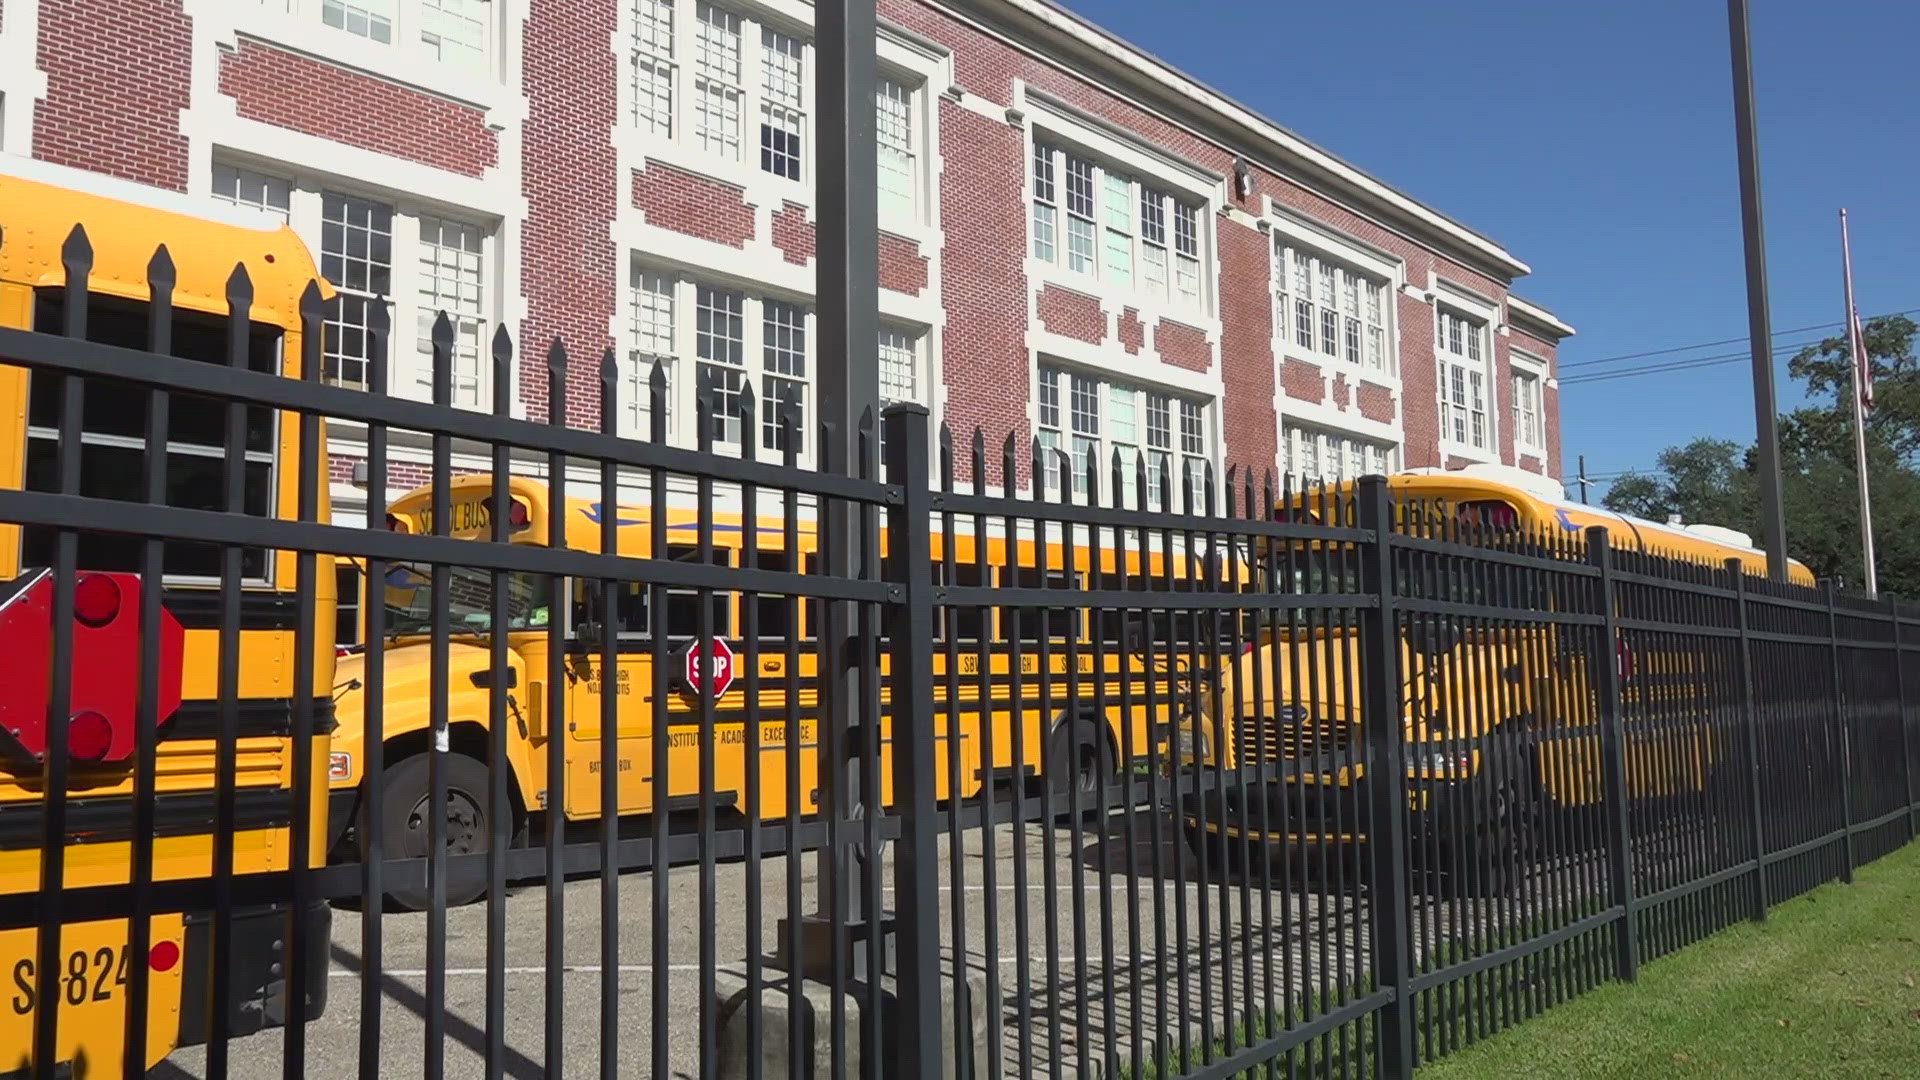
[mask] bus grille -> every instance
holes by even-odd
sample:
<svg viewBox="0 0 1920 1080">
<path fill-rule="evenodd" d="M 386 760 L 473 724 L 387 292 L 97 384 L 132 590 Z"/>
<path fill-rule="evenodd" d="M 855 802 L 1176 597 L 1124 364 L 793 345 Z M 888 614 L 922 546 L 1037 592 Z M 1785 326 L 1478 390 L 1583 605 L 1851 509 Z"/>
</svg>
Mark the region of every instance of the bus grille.
<svg viewBox="0 0 1920 1080">
<path fill-rule="evenodd" d="M 1284 716 L 1283 720 L 1261 715 L 1247 718 L 1236 724 L 1234 748 L 1237 760 L 1244 762 L 1271 762 L 1345 753 L 1353 742 L 1354 730 L 1350 725 L 1322 722 Z"/>
</svg>

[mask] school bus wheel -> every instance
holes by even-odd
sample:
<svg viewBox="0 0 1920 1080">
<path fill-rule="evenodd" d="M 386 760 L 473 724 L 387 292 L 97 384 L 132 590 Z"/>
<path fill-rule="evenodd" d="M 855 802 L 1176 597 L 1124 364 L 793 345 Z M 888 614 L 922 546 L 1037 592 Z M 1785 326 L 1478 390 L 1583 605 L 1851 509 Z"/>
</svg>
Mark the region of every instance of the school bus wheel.
<svg viewBox="0 0 1920 1080">
<path fill-rule="evenodd" d="M 1117 775 L 1116 755 L 1099 722 L 1091 717 L 1083 717 L 1060 721 L 1048 739 L 1043 766 L 1043 780 L 1052 789 L 1056 812 L 1070 813 L 1077 792 L 1078 803 L 1084 812 L 1096 813 L 1103 786 L 1111 799 Z"/>
<path fill-rule="evenodd" d="M 389 765 L 384 775 L 385 795 L 382 804 L 382 853 L 385 859 L 426 859 L 430 853 L 430 755 L 420 752 Z M 440 755 L 446 798 L 441 810 L 447 855 L 485 854 L 492 832 L 488 811 L 488 768 L 476 759 L 455 751 Z M 484 865 L 458 868 L 450 864 L 447 869 L 445 902 L 449 906 L 465 905 L 479 898 L 487 888 Z M 421 878 L 388 885 L 388 901 L 403 910 L 424 910 L 432 905 L 431 881 Z"/>
</svg>

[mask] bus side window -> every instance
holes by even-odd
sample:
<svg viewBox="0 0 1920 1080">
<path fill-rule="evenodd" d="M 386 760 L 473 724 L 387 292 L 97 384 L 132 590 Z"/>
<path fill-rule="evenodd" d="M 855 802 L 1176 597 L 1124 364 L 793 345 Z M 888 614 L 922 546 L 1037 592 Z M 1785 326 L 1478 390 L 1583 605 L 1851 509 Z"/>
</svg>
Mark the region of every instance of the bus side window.
<svg viewBox="0 0 1920 1080">
<path fill-rule="evenodd" d="M 1027 589 L 1045 589 L 1057 594 L 1057 601 L 1039 611 L 1027 610 L 1019 614 L 1019 633 L 1021 641 L 1036 642 L 1044 638 L 1055 641 L 1075 640 L 1078 636 L 1082 609 L 1072 603 L 1078 587 L 1078 575 L 1065 570 L 1049 570 L 1043 578 L 1037 567 L 1021 567 L 1014 576 L 1016 587 Z"/>
<path fill-rule="evenodd" d="M 648 632 L 648 586 L 635 582 L 615 582 L 615 610 L 612 619 L 605 618 L 602 609 L 602 586 L 601 582 L 575 578 L 571 589 L 573 604 L 581 620 L 603 623 L 607 631 L 622 639 L 643 638 Z"/>
<path fill-rule="evenodd" d="M 986 621 L 982 609 L 971 606 L 946 605 L 935 623 L 936 640 L 944 642 L 950 639 L 958 643 L 977 643 L 985 638 Z M 936 586 L 951 585 L 955 587 L 980 587 L 986 582 L 979 566 L 973 564 L 957 564 L 953 569 L 953 581 L 947 582 L 948 569 L 944 561 L 935 561 L 933 568 L 933 579 Z"/>
<path fill-rule="evenodd" d="M 789 594 L 761 593 L 756 599 L 758 641 L 767 642 L 783 642 L 799 632 L 795 607 Z M 781 573 L 793 572 L 792 560 L 786 551 L 762 551 L 757 554 L 756 564 L 758 569 Z"/>
<path fill-rule="evenodd" d="M 668 589 L 665 632 L 669 638 L 694 638 L 700 635 L 700 593 L 689 589 Z M 711 631 L 715 637 L 731 637 L 734 633 L 732 622 L 732 593 L 715 591 L 710 597 Z M 696 562 L 699 558 L 698 547 L 693 545 L 668 545 L 667 559 L 677 562 Z M 730 550 L 715 547 L 711 555 L 713 565 L 721 566 L 730 565 Z"/>
</svg>

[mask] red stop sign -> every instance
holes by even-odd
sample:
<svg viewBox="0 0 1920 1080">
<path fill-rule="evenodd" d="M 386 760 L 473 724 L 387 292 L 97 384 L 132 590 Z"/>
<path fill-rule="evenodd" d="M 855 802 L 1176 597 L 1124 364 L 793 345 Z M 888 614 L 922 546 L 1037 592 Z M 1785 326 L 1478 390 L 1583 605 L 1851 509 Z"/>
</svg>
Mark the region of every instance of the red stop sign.
<svg viewBox="0 0 1920 1080">
<path fill-rule="evenodd" d="M 690 646 L 686 652 L 684 677 L 687 683 L 695 692 L 707 691 L 716 697 L 723 695 L 731 686 L 735 678 L 735 654 L 725 640 L 716 638 L 705 648 L 697 642 Z"/>
</svg>

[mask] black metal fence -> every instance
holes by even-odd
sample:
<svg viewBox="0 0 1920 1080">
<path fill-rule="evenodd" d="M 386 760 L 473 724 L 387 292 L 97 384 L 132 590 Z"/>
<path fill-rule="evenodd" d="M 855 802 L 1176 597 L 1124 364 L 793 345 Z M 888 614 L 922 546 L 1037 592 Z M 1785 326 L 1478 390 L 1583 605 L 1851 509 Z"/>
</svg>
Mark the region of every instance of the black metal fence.
<svg viewBox="0 0 1920 1080">
<path fill-rule="evenodd" d="M 113 811 L 134 822 L 124 867 L 101 869 L 70 797 L 102 776 L 68 769 L 61 723 L 43 762 L 2 775 L 0 811 L 40 852 L 34 880 L 0 880 L 0 931 L 34 929 L 43 1003 L 20 1067 L 54 1076 L 62 923 L 131 918 L 140 956 L 150 917 L 177 912 L 203 928 L 176 1031 L 148 1018 L 149 976 L 138 963 L 123 1000 L 133 1062 L 154 1042 L 179 1042 L 168 1075 L 550 1075 L 1397 1076 L 1852 869 L 1914 837 L 1920 611 L 1609 546 L 1606 534 L 1513 528 L 1393 494 L 1379 478 L 1311 492 L 1176 471 L 1158 458 L 1062 465 L 1079 496 L 974 487 L 973 478 L 1046 476 L 1038 444 L 948 438 L 915 406 L 889 408 L 853 463 L 830 460 L 831 434 L 756 409 L 751 372 L 732 384 L 735 419 L 702 408 L 697 449 L 667 444 L 664 375 L 654 372 L 651 441 L 617 437 L 621 357 L 544 356 L 550 386 L 596 385 L 602 430 L 569 428 L 558 392 L 544 420 L 512 417 L 514 352 L 504 332 L 493 339 L 491 413 L 451 408 L 452 332 L 435 325 L 433 402 L 367 392 L 322 382 L 323 304 L 307 296 L 300 380 L 249 369 L 241 331 L 225 365 L 87 341 L 83 301 L 68 304 L 67 336 L 0 329 L 0 359 L 63 388 L 56 482 L 0 492 L 0 520 L 56 536 L 55 707 L 74 658 L 69 618 L 83 536 L 134 537 L 149 581 L 160 578 L 162 544 L 197 543 L 223 552 L 206 630 L 219 634 L 216 723 L 180 731 L 155 722 L 153 664 L 142 670 L 139 743 Z M 314 589 L 329 555 L 355 559 L 373 583 L 401 564 L 428 569 L 430 616 L 404 628 L 367 602 L 366 652 L 329 700 L 288 704 L 288 842 L 342 835 L 328 864 L 232 874 L 240 805 L 242 550 L 295 552 L 294 664 L 314 663 Z M 247 410 L 278 410 L 318 463 L 321 419 L 365 425 L 373 498 L 387 490 L 392 432 L 427 436 L 436 494 L 422 534 L 321 524 L 312 469 L 289 513 L 264 515 L 238 497 Z M 225 503 L 172 500 L 162 475 L 126 498 L 82 459 L 85 410 L 117 396 L 144 408 L 148 459 L 165 461 L 166 402 L 200 400 L 226 410 Z M 448 537 L 455 448 L 492 452 L 494 508 L 530 451 L 554 499 L 543 545 L 494 512 L 488 539 Z M 364 773 L 316 819 L 310 739 L 355 725 Z M 845 509 L 858 521 L 855 577 L 810 573 L 816 521 Z M 686 651 L 719 637 L 740 654 L 739 678 L 721 697 L 675 677 Z M 265 956 L 250 956 L 236 923 L 252 905 L 294 916 L 321 899 L 336 906 L 331 924 L 284 916 Z M 209 739 L 217 752 L 204 776 L 156 778 L 155 758 L 173 738 Z M 207 835 L 205 866 L 155 872 L 153 833 Z M 485 619 L 453 621 L 451 573 L 491 575 Z M 599 522 L 599 550 L 566 547 L 566 495 L 587 499 Z M 513 582 L 531 579 L 548 615 L 516 630 Z M 214 812 L 174 821 L 168 800 L 198 781 Z M 555 811 L 638 800 L 657 811 L 630 819 Z M 91 883 L 74 888 L 63 867 L 87 856 Z M 155 281 L 155 334 L 163 333 L 168 282 Z M 652 558 L 616 554 L 637 527 Z M 260 1004 L 251 1026 L 234 1019 L 236 995 Z M 232 317 L 245 327 L 245 278 L 236 275 Z M 168 585 L 166 604 L 192 602 L 191 585 Z M 391 910 L 410 889 L 424 911 Z"/>
</svg>

